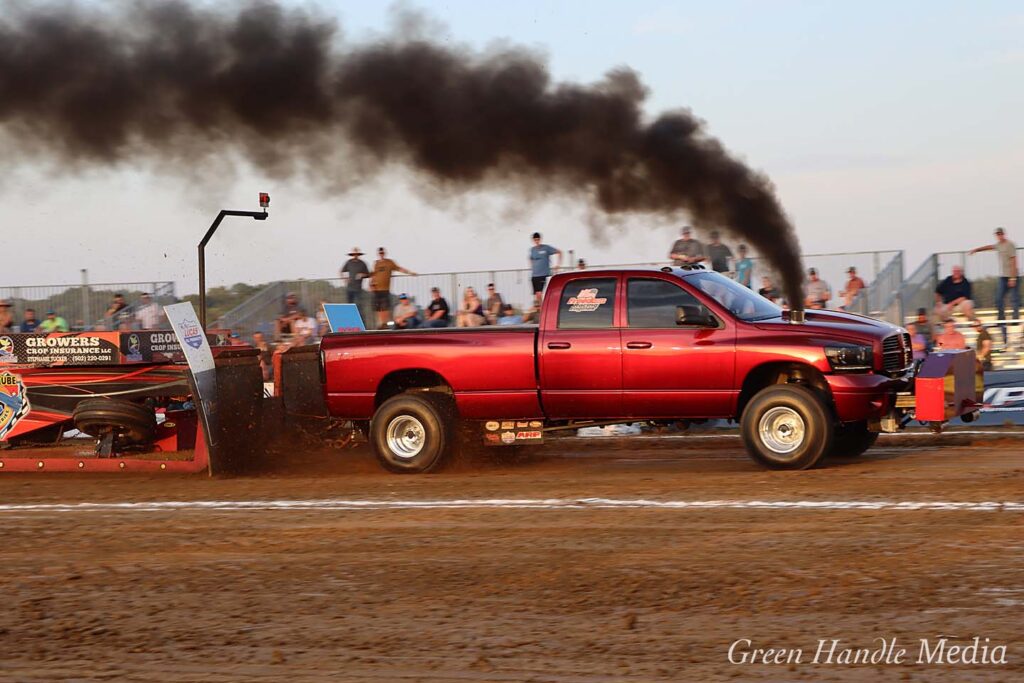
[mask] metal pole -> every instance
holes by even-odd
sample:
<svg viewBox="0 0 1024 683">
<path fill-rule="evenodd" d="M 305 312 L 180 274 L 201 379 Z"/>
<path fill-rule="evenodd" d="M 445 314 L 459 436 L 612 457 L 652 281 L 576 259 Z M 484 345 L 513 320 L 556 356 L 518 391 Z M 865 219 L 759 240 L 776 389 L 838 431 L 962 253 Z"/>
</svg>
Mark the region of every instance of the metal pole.
<svg viewBox="0 0 1024 683">
<path fill-rule="evenodd" d="M 221 210 L 201 241 L 198 246 L 199 292 L 199 301 L 200 309 L 199 314 L 201 327 L 205 332 L 207 323 L 206 308 L 206 285 L 205 262 L 205 247 L 215 233 L 225 216 L 251 217 L 256 220 L 264 220 L 268 217 L 266 212 Z"/>
<path fill-rule="evenodd" d="M 82 305 L 83 325 L 90 329 L 92 324 L 92 319 L 90 307 L 90 296 L 88 284 L 88 274 L 87 269 L 80 269 L 81 276 L 82 294 Z"/>
</svg>

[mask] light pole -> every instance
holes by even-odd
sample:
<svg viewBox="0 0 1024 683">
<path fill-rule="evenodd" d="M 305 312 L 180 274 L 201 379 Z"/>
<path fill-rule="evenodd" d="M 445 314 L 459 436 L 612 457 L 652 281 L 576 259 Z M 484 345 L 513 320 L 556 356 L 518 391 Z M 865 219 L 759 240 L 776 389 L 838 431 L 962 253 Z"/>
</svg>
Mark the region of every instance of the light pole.
<svg viewBox="0 0 1024 683">
<path fill-rule="evenodd" d="M 268 217 L 267 210 L 270 200 L 269 194 L 260 192 L 259 197 L 259 202 L 263 212 L 251 211 L 221 210 L 198 245 L 198 252 L 200 325 L 205 333 L 206 329 L 206 288 L 205 265 L 205 247 L 215 233 L 223 219 L 227 216 L 250 217 L 256 220 L 264 220 Z"/>
</svg>

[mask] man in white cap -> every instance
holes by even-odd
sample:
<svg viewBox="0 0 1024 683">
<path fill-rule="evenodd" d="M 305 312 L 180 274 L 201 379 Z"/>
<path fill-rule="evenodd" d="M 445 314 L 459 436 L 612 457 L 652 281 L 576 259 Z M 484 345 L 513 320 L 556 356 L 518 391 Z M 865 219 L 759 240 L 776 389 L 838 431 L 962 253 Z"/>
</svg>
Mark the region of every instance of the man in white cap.
<svg viewBox="0 0 1024 683">
<path fill-rule="evenodd" d="M 972 255 L 979 252 L 993 250 L 997 252 L 1000 270 L 996 294 L 997 313 L 1000 320 L 1005 320 L 1005 298 L 1009 292 L 1011 301 L 1013 320 L 1020 320 L 1020 292 L 1018 278 L 1020 268 L 1016 254 L 1016 245 L 1006 237 L 1005 231 L 1001 226 L 995 229 L 996 243 L 977 247 L 967 253 Z M 1007 331 L 1006 325 L 1001 325 L 1004 340 L 1004 344 L 1008 344 Z"/>
<path fill-rule="evenodd" d="M 341 277 L 346 283 L 347 302 L 356 304 L 362 315 L 363 281 L 370 273 L 366 262 L 359 258 L 364 253 L 358 247 L 354 247 L 349 254 L 350 258 L 340 269 Z"/>
</svg>

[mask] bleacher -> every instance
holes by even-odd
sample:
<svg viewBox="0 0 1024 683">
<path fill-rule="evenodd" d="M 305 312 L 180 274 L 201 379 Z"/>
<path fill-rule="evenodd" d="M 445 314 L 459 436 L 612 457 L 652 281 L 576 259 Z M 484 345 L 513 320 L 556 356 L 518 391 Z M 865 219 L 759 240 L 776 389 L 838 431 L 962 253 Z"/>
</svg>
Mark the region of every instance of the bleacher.
<svg viewBox="0 0 1024 683">
<path fill-rule="evenodd" d="M 1008 347 L 1004 344 L 1001 326 L 1002 322 L 999 317 L 995 308 L 975 310 L 976 315 L 992 338 L 993 346 L 992 360 L 994 369 L 999 370 L 1024 369 L 1024 344 L 1022 338 L 1024 331 L 1024 323 L 1019 320 L 1015 321 L 1009 320 L 1005 321 L 1010 342 Z M 961 314 L 956 314 L 954 318 L 957 330 L 963 334 L 970 349 L 976 349 L 977 343 L 977 333 L 966 318 Z M 907 318 L 906 322 L 913 322 L 912 316 Z M 940 325 L 936 325 L 936 334 L 940 331 Z"/>
</svg>

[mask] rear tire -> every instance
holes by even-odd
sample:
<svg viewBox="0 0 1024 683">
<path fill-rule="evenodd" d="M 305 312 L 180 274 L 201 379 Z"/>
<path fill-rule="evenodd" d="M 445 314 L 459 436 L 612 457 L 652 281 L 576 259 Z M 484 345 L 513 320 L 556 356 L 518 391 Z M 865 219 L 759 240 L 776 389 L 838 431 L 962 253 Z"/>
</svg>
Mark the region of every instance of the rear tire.
<svg viewBox="0 0 1024 683">
<path fill-rule="evenodd" d="M 856 457 L 861 455 L 872 447 L 879 437 L 879 433 L 868 430 L 867 424 L 863 421 L 840 426 L 835 431 L 833 445 L 829 455 L 837 457 Z"/>
<path fill-rule="evenodd" d="M 440 469 L 449 458 L 453 443 L 453 417 L 451 409 L 444 397 L 437 397 L 424 394 L 401 394 L 385 401 L 376 412 L 369 426 L 369 437 L 379 461 L 384 468 L 395 473 L 411 474 L 431 472 Z"/>
<path fill-rule="evenodd" d="M 150 444 L 155 438 L 157 427 L 155 414 L 152 408 L 123 400 L 103 398 L 82 400 L 73 411 L 73 421 L 76 429 L 95 438 L 101 438 L 110 431 L 115 432 L 115 446 L 136 446 Z"/>
<path fill-rule="evenodd" d="M 828 406 L 818 393 L 802 385 L 781 384 L 767 387 L 756 394 L 747 405 L 741 418 L 741 432 L 748 454 L 757 462 L 771 469 L 786 470 L 798 470 L 812 468 L 831 447 L 833 438 L 833 422 Z"/>
</svg>

